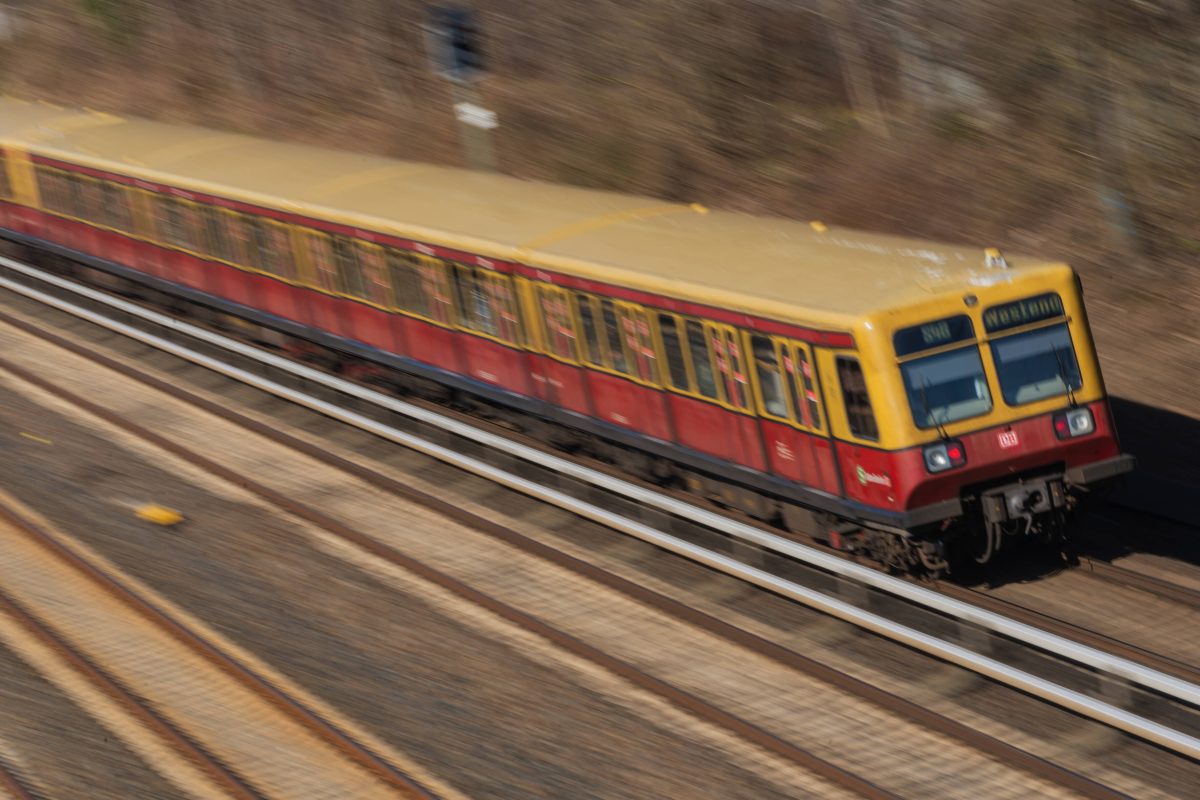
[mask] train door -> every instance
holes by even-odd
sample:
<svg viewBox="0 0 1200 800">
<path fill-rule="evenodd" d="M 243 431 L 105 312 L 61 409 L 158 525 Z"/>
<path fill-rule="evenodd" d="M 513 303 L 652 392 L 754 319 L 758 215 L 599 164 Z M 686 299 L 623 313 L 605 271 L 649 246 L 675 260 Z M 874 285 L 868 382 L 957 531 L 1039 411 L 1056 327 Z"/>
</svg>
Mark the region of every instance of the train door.
<svg viewBox="0 0 1200 800">
<path fill-rule="evenodd" d="M 353 249 L 360 276 L 357 286 L 359 297 L 366 302 L 356 304 L 353 321 L 355 339 L 393 353 L 398 351 L 392 322 L 394 302 L 391 285 L 386 267 L 383 248 L 375 244 L 355 239 L 350 245 Z"/>
<path fill-rule="evenodd" d="M 534 392 L 549 403 L 583 414 L 593 415 L 592 402 L 580 361 L 579 342 L 579 328 L 568 290 L 561 287 L 545 283 L 534 284 L 536 298 L 535 315 L 541 335 L 542 355 L 534 360 L 532 376 Z"/>
<path fill-rule="evenodd" d="M 167 278 L 164 262 L 164 253 L 158 244 L 160 240 L 156 227 L 156 205 L 160 197 L 143 189 L 130 187 L 127 192 L 132 218 L 133 230 L 137 238 L 134 243 L 130 266 L 139 272 L 157 277 Z"/>
<path fill-rule="evenodd" d="M 838 465 L 846 496 L 869 505 L 887 508 L 894 507 L 896 478 L 889 453 L 880 447 L 880 433 L 871 400 L 871 377 L 864 370 L 857 352 L 820 350 L 819 355 L 822 376 L 826 376 L 826 385 L 830 387 L 828 409 L 830 429 L 835 439 Z"/>
<path fill-rule="evenodd" d="M 336 296 L 337 288 L 337 267 L 330 237 L 325 233 L 310 229 L 299 229 L 298 233 L 303 246 L 302 253 L 303 257 L 302 264 L 307 267 L 306 278 L 308 289 L 305 293 L 305 303 L 308 314 L 306 322 L 316 328 L 337 336 L 345 336 L 339 315 L 339 300 Z"/>
<path fill-rule="evenodd" d="M 763 437 L 769 470 L 777 475 L 833 494 L 839 491 L 832 447 L 827 434 L 811 351 L 807 344 L 782 337 L 759 334 L 747 334 Z"/>
</svg>

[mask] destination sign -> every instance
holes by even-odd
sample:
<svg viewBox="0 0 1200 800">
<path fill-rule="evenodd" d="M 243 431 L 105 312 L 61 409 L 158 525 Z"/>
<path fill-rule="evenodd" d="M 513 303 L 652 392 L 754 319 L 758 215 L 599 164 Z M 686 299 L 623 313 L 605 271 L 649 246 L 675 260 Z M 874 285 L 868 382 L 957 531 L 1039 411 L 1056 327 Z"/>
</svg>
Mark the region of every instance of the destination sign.
<svg viewBox="0 0 1200 800">
<path fill-rule="evenodd" d="M 970 317 L 964 314 L 946 318 L 898 330 L 894 336 L 894 347 L 897 355 L 901 357 L 926 350 L 933 349 L 957 342 L 974 338 L 973 326 Z"/>
<path fill-rule="evenodd" d="M 1045 320 L 1064 316 L 1065 312 L 1061 299 L 1055 292 L 1041 295 L 987 308 L 983 315 L 983 321 L 986 332 L 992 333 Z"/>
</svg>

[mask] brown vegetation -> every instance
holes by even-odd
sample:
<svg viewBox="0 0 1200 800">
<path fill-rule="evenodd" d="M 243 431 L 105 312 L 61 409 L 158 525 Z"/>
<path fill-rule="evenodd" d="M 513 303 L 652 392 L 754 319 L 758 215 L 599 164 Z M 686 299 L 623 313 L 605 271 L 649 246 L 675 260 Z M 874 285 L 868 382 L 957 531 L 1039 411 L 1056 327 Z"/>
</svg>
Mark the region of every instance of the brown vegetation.
<svg viewBox="0 0 1200 800">
<path fill-rule="evenodd" d="M 1085 272 L 1093 315 L 1114 392 L 1200 415 L 1200 402 L 1182 393 L 1200 364 L 1195 263 L 1200 256 L 1200 4 L 1197 0 L 662 0 L 492 1 L 479 7 L 491 71 L 479 88 L 502 122 L 495 139 L 501 170 L 512 174 L 874 229 L 989 245 L 1065 258 Z M 2 0 L 0 86 L 8 93 L 445 163 L 461 160 L 448 85 L 431 73 L 420 28 L 423 4 L 385 0 Z M 1159 357 L 1147 360 L 1137 334 L 1159 333 Z"/>
</svg>

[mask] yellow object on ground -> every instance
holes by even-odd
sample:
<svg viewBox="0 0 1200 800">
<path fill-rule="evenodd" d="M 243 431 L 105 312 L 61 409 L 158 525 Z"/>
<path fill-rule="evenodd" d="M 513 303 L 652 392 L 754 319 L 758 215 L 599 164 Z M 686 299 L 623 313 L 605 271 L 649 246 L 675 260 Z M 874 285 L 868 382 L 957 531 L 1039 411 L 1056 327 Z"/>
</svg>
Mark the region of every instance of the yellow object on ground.
<svg viewBox="0 0 1200 800">
<path fill-rule="evenodd" d="M 183 515 L 176 511 L 156 504 L 147 504 L 137 508 L 135 513 L 141 519 L 163 526 L 171 526 L 180 522 L 184 519 Z"/>
</svg>

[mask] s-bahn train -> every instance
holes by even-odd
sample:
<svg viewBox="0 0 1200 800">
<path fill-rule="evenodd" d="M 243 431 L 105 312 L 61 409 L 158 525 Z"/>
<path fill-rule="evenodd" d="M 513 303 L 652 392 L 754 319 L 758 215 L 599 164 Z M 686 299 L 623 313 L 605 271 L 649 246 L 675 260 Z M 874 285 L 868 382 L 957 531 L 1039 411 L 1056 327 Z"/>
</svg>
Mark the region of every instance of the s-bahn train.
<svg viewBox="0 0 1200 800">
<path fill-rule="evenodd" d="M 940 572 L 960 558 L 987 562 L 1008 538 L 1061 537 L 1078 502 L 1134 464 L 1120 451 L 1076 273 L 1065 264 L 974 249 L 554 185 L 6 99 L 0 101 L 0 234 L 62 269 L 238 328 L 260 342 L 310 342 L 346 364 L 369 365 L 392 387 L 460 403 L 561 447 L 585 451 L 643 477 L 677 487 L 903 570 Z"/>
</svg>

